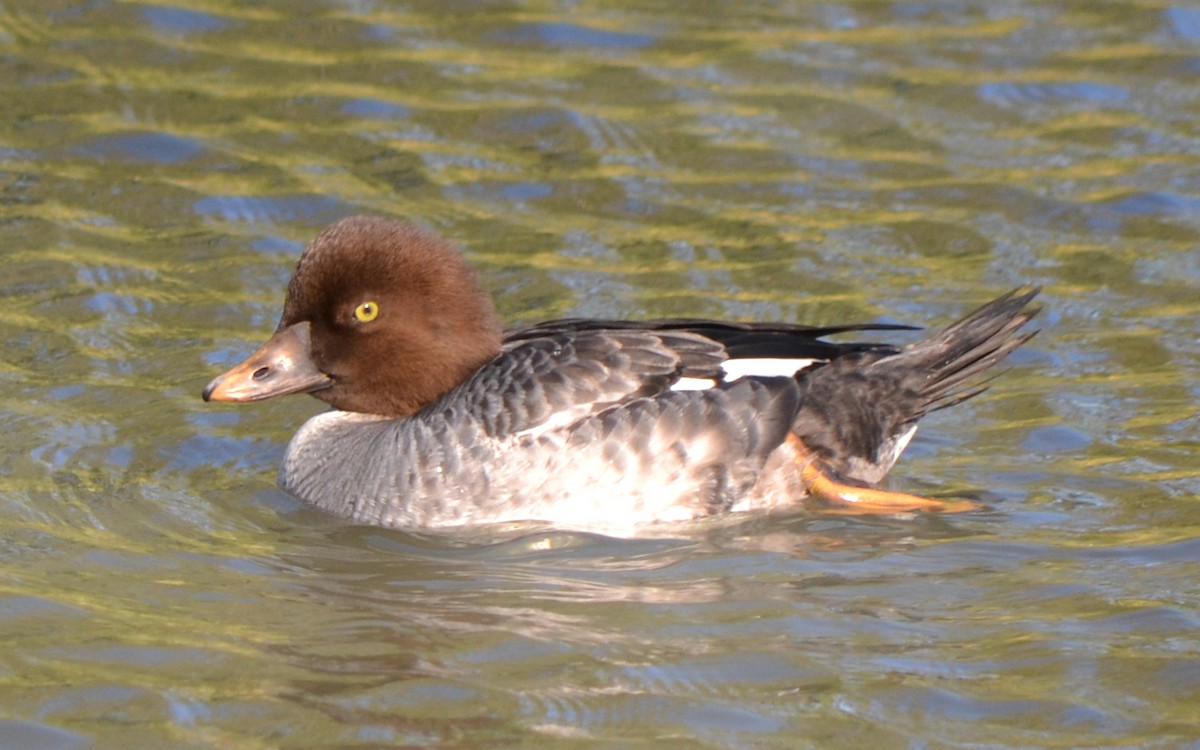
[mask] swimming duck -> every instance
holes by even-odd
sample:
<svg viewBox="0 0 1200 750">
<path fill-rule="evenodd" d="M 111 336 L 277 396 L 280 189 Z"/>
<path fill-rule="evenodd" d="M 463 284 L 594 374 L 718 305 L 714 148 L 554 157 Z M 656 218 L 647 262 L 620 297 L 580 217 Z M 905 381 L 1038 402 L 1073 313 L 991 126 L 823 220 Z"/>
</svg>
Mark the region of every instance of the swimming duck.
<svg viewBox="0 0 1200 750">
<path fill-rule="evenodd" d="M 281 488 L 316 506 L 358 522 L 412 530 L 497 522 L 541 521 L 572 529 L 634 535 L 660 524 L 724 513 L 794 507 L 806 500 L 853 512 L 955 511 L 975 507 L 968 502 L 940 501 L 876 488 L 909 442 L 922 415 L 981 393 L 978 377 L 1034 335 L 1022 328 L 1039 311 L 1029 306 L 1038 289 L 1012 290 L 935 335 L 901 348 L 881 343 L 833 343 L 823 339 L 831 334 L 904 328 L 884 325 L 808 326 L 681 319 L 643 321 L 564 319 L 506 332 L 474 271 L 453 244 L 406 221 L 357 215 L 329 226 L 306 248 L 289 283 L 281 321 L 270 340 L 239 365 L 212 380 L 201 394 L 206 401 L 252 401 L 305 391 L 335 408 L 308 420 L 288 444 L 280 473 Z"/>
</svg>

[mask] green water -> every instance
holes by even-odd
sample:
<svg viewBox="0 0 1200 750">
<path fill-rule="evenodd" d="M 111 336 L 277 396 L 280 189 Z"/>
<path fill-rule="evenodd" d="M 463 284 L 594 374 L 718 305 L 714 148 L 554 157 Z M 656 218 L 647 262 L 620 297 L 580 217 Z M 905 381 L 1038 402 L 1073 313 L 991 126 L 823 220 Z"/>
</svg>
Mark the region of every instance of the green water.
<svg viewBox="0 0 1200 750">
<path fill-rule="evenodd" d="M 0 2 L 0 528 L 0 746 L 28 748 L 689 747 L 1200 747 L 1200 10 L 1184 2 L 497 3 L 283 2 L 35 2 Z M 659 541 L 499 530 L 430 537 L 348 526 L 306 509 L 274 488 L 275 469 L 288 436 L 322 405 L 302 397 L 237 408 L 200 403 L 204 382 L 251 351 L 275 325 L 286 279 L 303 244 L 328 221 L 358 211 L 414 218 L 464 245 L 510 324 L 558 316 L 705 316 L 818 323 L 874 320 L 939 325 L 1019 283 L 1045 286 L 1041 331 L 983 398 L 930 417 L 891 479 L 898 490 L 982 498 L 989 511 L 915 520 L 803 516 L 733 519 Z"/>
</svg>

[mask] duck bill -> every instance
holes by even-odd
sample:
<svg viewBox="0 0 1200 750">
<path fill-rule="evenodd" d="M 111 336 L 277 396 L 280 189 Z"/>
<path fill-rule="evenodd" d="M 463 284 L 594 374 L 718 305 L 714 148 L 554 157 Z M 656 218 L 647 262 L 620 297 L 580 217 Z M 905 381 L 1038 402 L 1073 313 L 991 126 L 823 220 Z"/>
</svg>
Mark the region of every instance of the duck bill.
<svg viewBox="0 0 1200 750">
<path fill-rule="evenodd" d="M 201 393 L 204 401 L 250 402 L 294 393 L 317 391 L 332 384 L 330 377 L 318 369 L 312 359 L 310 326 L 309 322 L 301 322 L 279 331 L 260 348 L 243 362 L 212 380 Z"/>
</svg>

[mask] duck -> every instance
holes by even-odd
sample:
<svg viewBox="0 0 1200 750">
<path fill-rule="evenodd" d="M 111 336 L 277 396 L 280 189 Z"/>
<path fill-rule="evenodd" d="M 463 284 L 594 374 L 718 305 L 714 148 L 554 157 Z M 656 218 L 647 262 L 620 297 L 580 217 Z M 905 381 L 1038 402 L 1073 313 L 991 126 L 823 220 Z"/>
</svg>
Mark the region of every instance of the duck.
<svg viewBox="0 0 1200 750">
<path fill-rule="evenodd" d="M 417 531 L 523 522 L 622 536 L 642 536 L 671 525 L 727 514 L 803 509 L 866 514 L 959 512 L 980 507 L 973 501 L 929 498 L 879 487 L 909 442 L 924 414 L 968 400 L 986 389 L 989 370 L 1032 337 L 1038 287 L 1013 289 L 931 336 L 900 346 L 882 342 L 830 342 L 831 335 L 911 328 L 892 324 L 807 325 L 680 318 L 635 321 L 567 318 L 506 330 L 479 277 L 455 244 L 430 231 L 398 218 L 359 215 L 341 219 L 318 234 L 304 251 L 289 282 L 278 328 L 264 345 L 202 389 L 204 401 L 249 402 L 305 392 L 333 407 L 307 420 L 287 444 L 279 474 L 279 487 L 309 504 L 357 523 Z"/>
</svg>

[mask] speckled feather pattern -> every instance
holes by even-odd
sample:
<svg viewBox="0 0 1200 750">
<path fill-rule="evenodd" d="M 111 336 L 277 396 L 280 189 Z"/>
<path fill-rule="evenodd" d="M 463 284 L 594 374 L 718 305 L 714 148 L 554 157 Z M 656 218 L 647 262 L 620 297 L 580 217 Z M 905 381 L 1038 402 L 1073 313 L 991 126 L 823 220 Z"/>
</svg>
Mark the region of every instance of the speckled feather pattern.
<svg viewBox="0 0 1200 750">
<path fill-rule="evenodd" d="M 496 359 L 442 399 L 408 419 L 389 420 L 337 411 L 313 418 L 292 438 L 281 474 L 281 486 L 327 510 L 365 522 L 398 527 L 428 527 L 527 519 L 545 520 L 577 528 L 627 530 L 648 520 L 683 520 L 732 509 L 757 482 L 768 455 L 782 444 L 801 395 L 793 378 L 745 379 L 704 391 L 672 392 L 668 386 L 683 372 L 713 376 L 724 355 L 722 347 L 692 334 L 625 331 L 554 335 L 521 343 Z M 540 432 L 534 429 L 562 414 L 579 415 L 560 428 Z"/>
<path fill-rule="evenodd" d="M 511 334 L 499 355 L 446 395 L 409 418 L 387 419 L 336 411 L 311 419 L 289 444 L 281 476 L 283 488 L 327 510 L 365 523 L 412 528 L 537 519 L 565 527 L 631 535 L 647 524 L 686 520 L 723 512 L 766 509 L 795 504 L 804 498 L 787 433 L 794 430 L 845 481 L 874 484 L 888 472 L 924 412 L 974 393 L 960 389 L 1028 338 L 1017 333 L 1033 313 L 1021 312 L 1033 294 L 1005 296 L 943 332 L 903 349 L 848 344 L 829 361 L 790 377 L 747 377 L 704 390 L 672 391 L 671 385 L 686 376 L 718 379 L 729 352 L 723 344 L 697 332 L 650 324 L 615 329 L 571 328 L 565 322 Z M 812 340 L 794 331 L 758 332 L 772 348 L 801 356 L 813 355 Z"/>
</svg>

